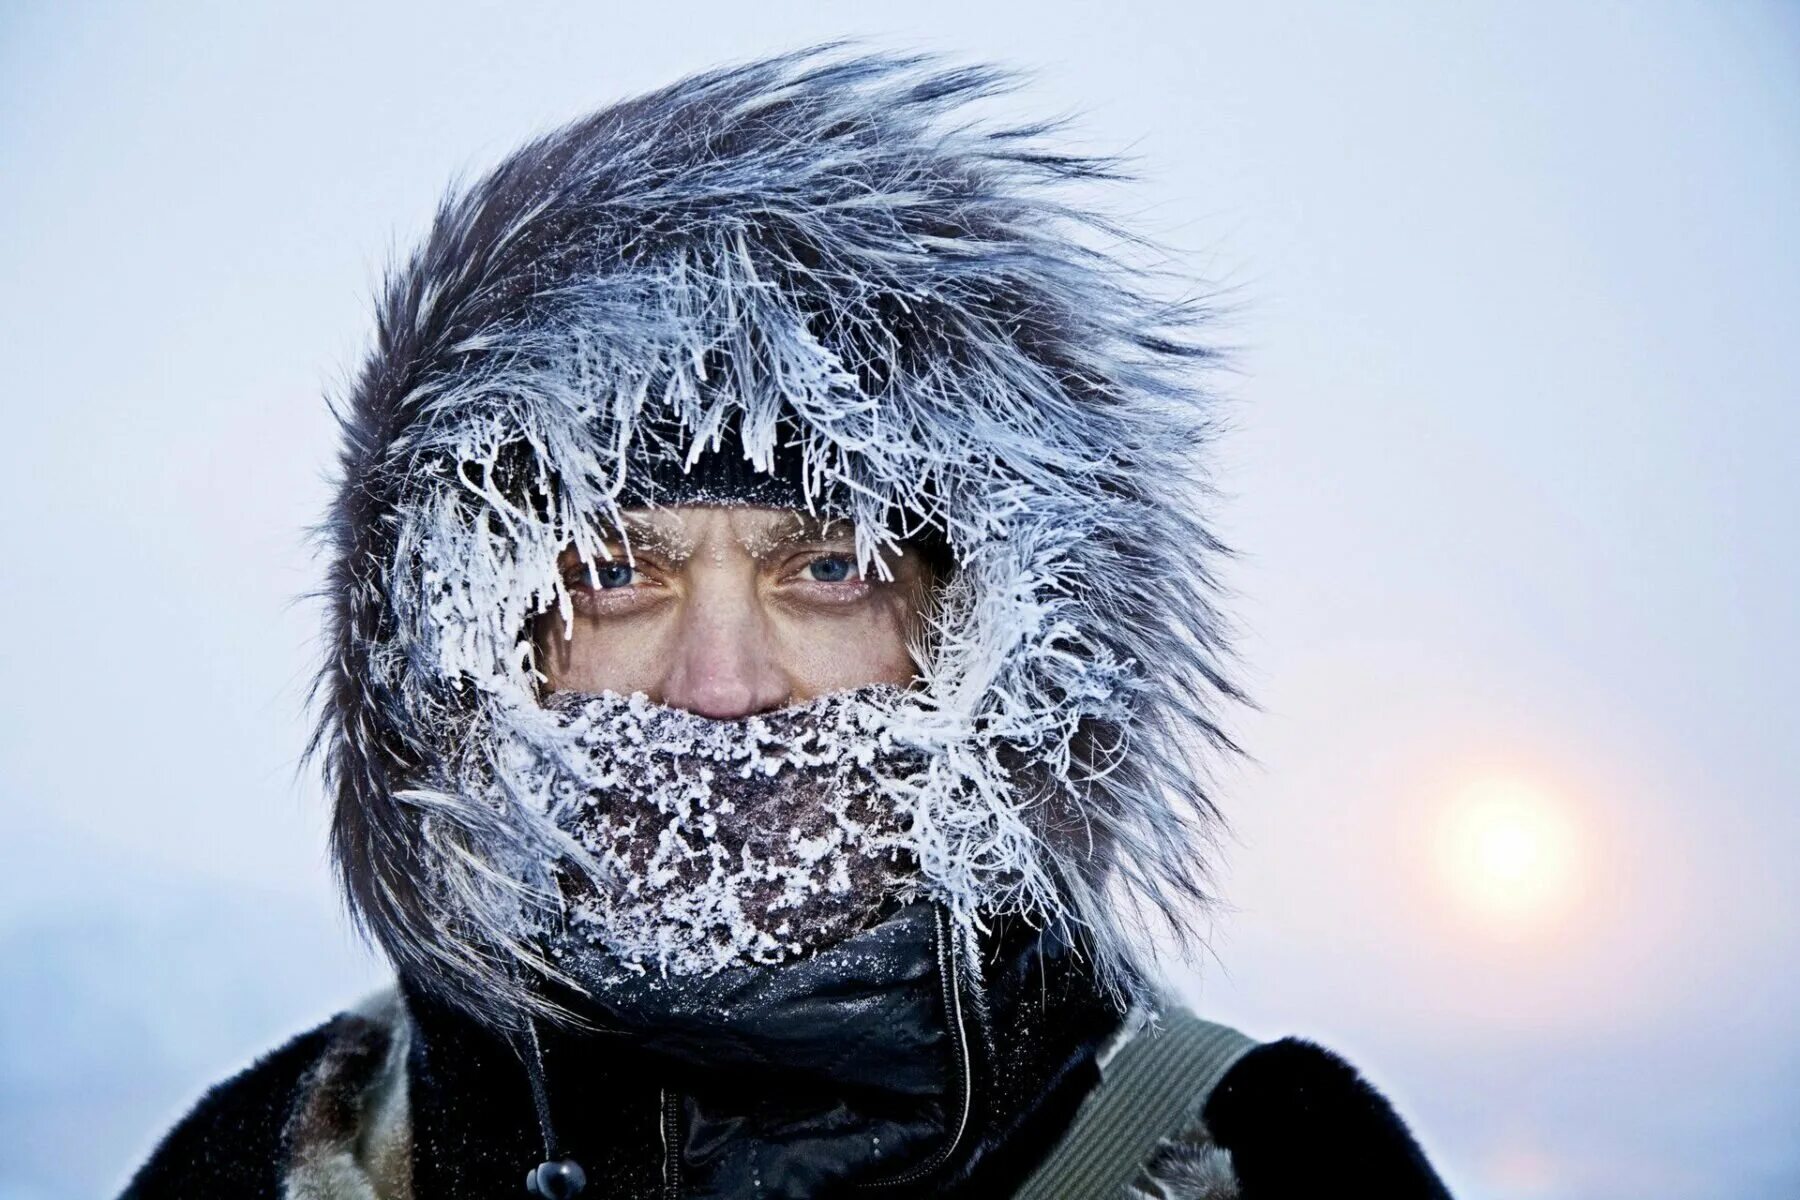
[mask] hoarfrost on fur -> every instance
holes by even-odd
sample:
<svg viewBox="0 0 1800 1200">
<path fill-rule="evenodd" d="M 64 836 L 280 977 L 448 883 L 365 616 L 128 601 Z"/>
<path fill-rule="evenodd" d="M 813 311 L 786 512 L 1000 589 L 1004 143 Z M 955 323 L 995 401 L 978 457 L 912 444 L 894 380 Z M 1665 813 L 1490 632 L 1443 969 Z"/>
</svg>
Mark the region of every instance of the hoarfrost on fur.
<svg viewBox="0 0 1800 1200">
<path fill-rule="evenodd" d="M 1140 977 L 1128 930 L 1201 898 L 1212 808 L 1199 749 L 1236 750 L 1212 717 L 1218 699 L 1244 699 L 1222 672 L 1227 638 L 1213 568 L 1228 550 L 1208 531 L 1193 454 L 1213 433 L 1212 405 L 1189 371 L 1212 353 L 1191 336 L 1203 310 L 1155 297 L 1146 272 L 1098 246 L 1133 247 L 1131 234 L 1058 196 L 1058 188 L 1116 174 L 1118 164 L 1048 144 L 1049 124 L 1007 129 L 972 120 L 958 106 L 1009 90 L 1017 81 L 997 69 L 822 47 L 704 74 L 547 134 L 442 206 L 424 247 L 389 279 L 378 345 L 347 409 L 344 482 L 332 513 L 334 642 L 318 745 L 329 744 L 339 804 L 333 847 L 357 912 L 401 967 L 420 969 L 460 1002 L 501 1023 L 546 1007 L 512 976 L 519 961 L 549 969 L 517 931 L 554 889 L 525 865 L 586 853 L 502 786 L 508 743 L 538 708 L 529 621 L 542 610 L 572 615 L 556 559 L 569 544 L 591 563 L 616 525 L 629 462 L 655 426 L 679 431 L 658 456 L 734 451 L 766 470 L 779 443 L 799 453 L 807 505 L 854 520 L 859 561 L 924 528 L 941 535 L 957 565 L 918 661 L 922 684 L 892 715 L 924 765 L 890 787 L 921 875 L 971 925 L 985 908 L 1016 909 L 1081 928 L 1107 984 L 1130 990 Z M 1151 911 L 1118 912 L 1120 888 Z"/>
</svg>

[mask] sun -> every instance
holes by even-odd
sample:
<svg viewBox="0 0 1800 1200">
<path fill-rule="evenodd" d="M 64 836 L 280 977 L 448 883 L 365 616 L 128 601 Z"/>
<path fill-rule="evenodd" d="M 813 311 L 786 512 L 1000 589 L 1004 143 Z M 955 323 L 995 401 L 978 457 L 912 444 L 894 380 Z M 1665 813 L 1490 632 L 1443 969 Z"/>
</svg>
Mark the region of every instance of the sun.
<svg viewBox="0 0 1800 1200">
<path fill-rule="evenodd" d="M 1475 915 L 1496 926 L 1514 930 L 1555 919 L 1569 908 L 1580 870 L 1580 838 L 1569 805 L 1545 789 L 1520 779 L 1486 778 L 1465 785 L 1453 795 L 1443 811 L 1439 832 L 1437 859 L 1442 875 L 1453 894 Z"/>
</svg>

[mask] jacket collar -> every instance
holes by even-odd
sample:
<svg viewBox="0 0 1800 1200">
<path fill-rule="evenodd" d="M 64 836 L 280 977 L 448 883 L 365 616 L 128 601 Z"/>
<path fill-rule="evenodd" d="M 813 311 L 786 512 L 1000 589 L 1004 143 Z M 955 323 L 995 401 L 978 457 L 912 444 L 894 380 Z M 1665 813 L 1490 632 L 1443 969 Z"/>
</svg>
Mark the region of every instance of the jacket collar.
<svg viewBox="0 0 1800 1200">
<path fill-rule="evenodd" d="M 410 1200 L 431 1194 L 413 1188 L 409 1053 L 417 1029 L 404 990 L 390 985 L 334 1019 L 325 1048 L 304 1079 L 293 1104 L 283 1140 L 289 1152 L 281 1169 L 281 1194 L 301 1200 Z M 1179 1140 L 1163 1142 L 1132 1195 L 1167 1200 L 1236 1200 L 1240 1192 L 1231 1157 L 1199 1127 Z M 1031 1164 L 1060 1129 L 1054 1114 L 1039 1112 L 1035 1121 L 1047 1134 L 1012 1138 L 1012 1155 Z M 991 1170 L 996 1155 L 988 1155 L 988 1173 L 964 1168 L 954 1189 L 967 1196 L 1008 1195 L 1011 1187 L 998 1181 L 986 1192 L 984 1180 L 1001 1178 Z M 1141 1035 L 1147 1013 L 1137 1009 L 1112 1036 L 1098 1058 L 1103 1075 L 1110 1080 L 1112 1052 Z M 611 1196 L 661 1195 L 654 1183 L 640 1190 L 599 1193 Z M 1003 1143 L 988 1129 L 981 1140 L 986 1143 Z M 611 1177 L 609 1186 L 623 1186 L 623 1180 Z M 496 1196 L 518 1195 L 502 1187 Z"/>
<path fill-rule="evenodd" d="M 683 1196 L 815 1196 L 852 1183 L 901 1180 L 884 1195 L 1003 1195 L 1035 1162 L 1098 1078 L 1095 1054 L 1121 1018 L 1094 989 L 1067 946 L 1018 922 L 997 929 L 982 945 L 953 945 L 941 915 L 922 905 L 877 928 L 890 973 L 886 986 L 822 968 L 810 982 L 783 976 L 781 996 L 763 998 L 760 1016 L 739 992 L 738 1021 L 712 1046 L 692 1029 L 577 1035 L 546 1029 L 540 1047 L 559 1151 L 583 1164 L 591 1196 L 661 1196 L 672 1173 Z M 302 1097 L 289 1133 L 297 1196 L 363 1195 L 339 1186 L 358 1170 L 380 1183 L 373 1194 L 446 1199 L 516 1195 L 546 1151 L 521 1048 L 402 979 L 397 988 L 340 1020 L 340 1033 Z"/>
</svg>

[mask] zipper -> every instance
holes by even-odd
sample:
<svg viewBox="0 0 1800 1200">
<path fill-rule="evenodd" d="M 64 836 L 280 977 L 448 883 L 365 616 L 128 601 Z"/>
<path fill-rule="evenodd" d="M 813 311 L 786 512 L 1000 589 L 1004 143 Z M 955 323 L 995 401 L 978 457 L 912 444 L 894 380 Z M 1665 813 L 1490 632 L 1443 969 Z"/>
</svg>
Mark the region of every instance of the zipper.
<svg viewBox="0 0 1800 1200">
<path fill-rule="evenodd" d="M 681 1096 L 664 1088 L 659 1093 L 660 1120 L 659 1124 L 663 1145 L 663 1194 L 666 1200 L 679 1200 L 681 1187 L 680 1114 Z"/>
<path fill-rule="evenodd" d="M 945 1011 L 955 1036 L 952 1043 L 957 1080 L 962 1096 L 960 1111 L 955 1130 L 949 1141 L 924 1163 L 898 1176 L 862 1183 L 859 1188 L 876 1189 L 904 1186 L 916 1182 L 940 1169 L 957 1150 L 966 1132 L 972 1110 L 972 1086 L 967 1033 L 965 1028 L 960 985 L 960 955 L 951 950 L 948 920 L 942 907 L 934 908 L 936 949 Z"/>
</svg>

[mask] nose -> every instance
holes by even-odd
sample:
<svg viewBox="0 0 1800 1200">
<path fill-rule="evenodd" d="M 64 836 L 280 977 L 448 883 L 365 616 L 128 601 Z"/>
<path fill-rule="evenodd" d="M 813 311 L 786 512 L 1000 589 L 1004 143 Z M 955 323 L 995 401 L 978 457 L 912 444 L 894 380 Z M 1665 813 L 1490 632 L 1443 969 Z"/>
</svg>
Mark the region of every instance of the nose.
<svg viewBox="0 0 1800 1200">
<path fill-rule="evenodd" d="M 778 663 L 769 628 L 754 598 L 743 589 L 726 586 L 697 587 L 684 606 L 661 695 L 661 703 L 713 719 L 732 719 L 778 709 L 790 702 L 791 685 Z"/>
</svg>

